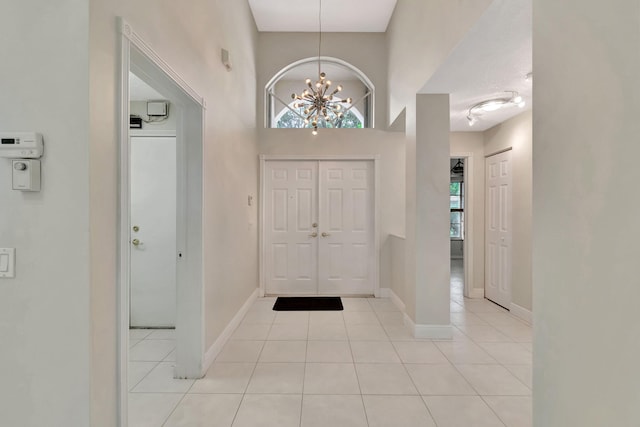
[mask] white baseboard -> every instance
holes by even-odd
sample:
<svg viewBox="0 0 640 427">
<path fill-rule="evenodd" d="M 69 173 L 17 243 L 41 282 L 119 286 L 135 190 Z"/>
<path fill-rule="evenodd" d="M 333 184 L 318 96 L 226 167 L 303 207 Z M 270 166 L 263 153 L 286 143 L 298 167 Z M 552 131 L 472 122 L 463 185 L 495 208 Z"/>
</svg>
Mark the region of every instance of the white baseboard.
<svg viewBox="0 0 640 427">
<path fill-rule="evenodd" d="M 202 376 L 204 376 L 211 365 L 237 327 L 238 327 L 244 317 L 252 305 L 258 297 L 259 293 L 259 289 L 256 289 L 251 295 L 232 319 L 210 348 L 206 351 L 204 359 Z"/>
<path fill-rule="evenodd" d="M 510 313 L 516 317 L 531 325 L 532 323 L 532 311 L 531 311 L 520 306 L 514 303 L 510 303 Z"/>
<path fill-rule="evenodd" d="M 396 307 L 404 314 L 405 312 L 406 306 L 404 302 L 397 296 L 393 290 L 389 288 L 389 297 Z"/>
<path fill-rule="evenodd" d="M 485 297 L 485 295 L 484 288 L 473 288 L 471 289 L 468 297 L 474 299 L 481 299 Z"/>
<path fill-rule="evenodd" d="M 390 298 L 390 294 L 391 290 L 390 288 L 379 288 L 379 289 L 376 295 L 374 295 L 378 298 Z"/>
<path fill-rule="evenodd" d="M 411 333 L 415 338 L 434 339 L 453 339 L 453 330 L 451 325 L 437 325 L 415 324 L 409 316 L 405 314 L 404 317 L 404 323 Z"/>
</svg>

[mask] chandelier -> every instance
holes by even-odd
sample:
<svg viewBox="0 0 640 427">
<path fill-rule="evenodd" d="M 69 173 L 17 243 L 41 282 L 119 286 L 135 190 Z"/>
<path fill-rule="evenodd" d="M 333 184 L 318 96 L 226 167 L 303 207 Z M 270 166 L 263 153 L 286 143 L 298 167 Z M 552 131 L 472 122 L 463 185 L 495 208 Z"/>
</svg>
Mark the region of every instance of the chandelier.
<svg viewBox="0 0 640 427">
<path fill-rule="evenodd" d="M 326 74 L 321 71 L 322 22 L 322 0 L 319 0 L 319 31 L 318 54 L 318 79 L 315 84 L 312 84 L 312 79 L 308 78 L 305 82 L 308 87 L 299 95 L 292 93 L 292 99 L 299 101 L 292 106 L 302 109 L 302 115 L 305 125 L 310 125 L 313 129 L 312 134 L 317 136 L 319 123 L 324 120 L 325 126 L 328 122 L 332 127 L 336 127 L 337 123 L 344 117 L 344 107 L 340 104 L 350 104 L 352 101 L 351 97 L 344 100 L 333 97 L 343 90 L 340 84 L 331 92 L 332 82 L 326 78 Z"/>
</svg>

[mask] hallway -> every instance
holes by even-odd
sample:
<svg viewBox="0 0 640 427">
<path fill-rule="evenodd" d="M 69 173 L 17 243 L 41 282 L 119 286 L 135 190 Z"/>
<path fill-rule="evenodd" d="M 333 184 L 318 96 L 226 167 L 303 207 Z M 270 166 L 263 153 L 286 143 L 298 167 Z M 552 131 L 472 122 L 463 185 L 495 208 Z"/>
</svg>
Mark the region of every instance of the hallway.
<svg viewBox="0 0 640 427">
<path fill-rule="evenodd" d="M 403 326 L 402 315 L 389 299 L 343 299 L 345 312 L 273 312 L 274 298 L 258 299 L 202 380 L 175 380 L 171 378 L 171 362 L 174 343 L 171 332 L 137 330 L 131 332 L 132 340 L 130 372 L 130 427 L 186 426 L 239 427 L 348 427 L 435 426 L 440 427 L 493 426 L 526 427 L 531 425 L 531 328 L 488 301 L 464 299 L 455 278 L 460 276 L 461 268 L 452 267 L 452 322 L 455 326 L 453 341 L 414 340 Z"/>
</svg>

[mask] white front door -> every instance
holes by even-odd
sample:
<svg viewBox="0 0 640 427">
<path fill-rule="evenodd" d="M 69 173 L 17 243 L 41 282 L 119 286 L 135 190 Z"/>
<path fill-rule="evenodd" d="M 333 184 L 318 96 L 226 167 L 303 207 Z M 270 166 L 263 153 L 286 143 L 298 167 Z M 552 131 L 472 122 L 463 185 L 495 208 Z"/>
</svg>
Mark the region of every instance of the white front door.
<svg viewBox="0 0 640 427">
<path fill-rule="evenodd" d="M 264 233 L 266 293 L 271 294 L 317 294 L 317 181 L 318 163 L 314 161 L 266 161 L 264 174 L 265 184 L 265 215 L 263 227 Z"/>
<path fill-rule="evenodd" d="M 373 220 L 374 205 L 373 190 L 373 163 L 368 161 L 324 161 L 320 163 L 319 185 L 320 207 L 319 224 L 320 235 L 319 246 L 319 294 L 372 294 L 374 290 L 374 278 L 373 273 L 375 254 Z"/>
<path fill-rule="evenodd" d="M 511 302 L 512 224 L 512 187 L 511 150 L 488 157 L 486 161 L 486 227 L 485 276 L 485 296 L 490 300 L 508 309 Z"/>
<path fill-rule="evenodd" d="M 272 295 L 317 295 L 321 294 L 342 295 L 372 295 L 375 289 L 375 262 L 373 165 L 372 161 L 266 161 L 264 171 L 264 221 L 263 225 L 264 251 L 263 255 L 265 292 Z"/>
<path fill-rule="evenodd" d="M 131 228 L 130 233 L 131 248 L 130 327 L 175 327 L 176 309 L 176 203 L 177 179 L 176 137 L 131 137 L 131 196 Z"/>
</svg>

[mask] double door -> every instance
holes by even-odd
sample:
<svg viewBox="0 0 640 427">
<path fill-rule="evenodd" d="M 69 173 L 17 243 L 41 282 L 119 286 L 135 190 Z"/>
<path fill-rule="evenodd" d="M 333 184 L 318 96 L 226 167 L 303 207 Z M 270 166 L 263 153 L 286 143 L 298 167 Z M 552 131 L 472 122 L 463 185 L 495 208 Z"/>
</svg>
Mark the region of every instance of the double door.
<svg viewBox="0 0 640 427">
<path fill-rule="evenodd" d="M 272 295 L 373 295 L 375 286 L 374 190 L 373 161 L 266 161 L 264 171 L 264 193 L 263 253 L 265 292 Z"/>
</svg>

